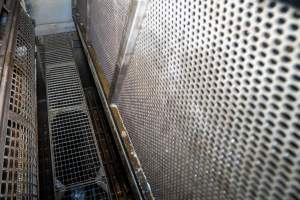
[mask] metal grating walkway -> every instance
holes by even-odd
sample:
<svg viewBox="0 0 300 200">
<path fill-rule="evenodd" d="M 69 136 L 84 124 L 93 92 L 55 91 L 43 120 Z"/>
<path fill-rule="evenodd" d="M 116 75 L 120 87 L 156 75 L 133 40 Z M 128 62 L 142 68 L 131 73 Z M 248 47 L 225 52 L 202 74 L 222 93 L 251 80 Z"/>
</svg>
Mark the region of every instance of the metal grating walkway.
<svg viewBox="0 0 300 200">
<path fill-rule="evenodd" d="M 50 132 L 52 163 L 55 192 L 56 199 L 72 199 L 79 197 L 82 199 L 110 199 L 110 194 L 105 173 L 96 140 L 94 131 L 88 110 L 86 101 L 79 74 L 72 55 L 71 42 L 71 37 L 72 33 L 62 33 L 60 34 L 48 35 L 40 38 L 40 44 L 41 55 L 45 68 L 48 109 L 48 117 Z"/>
</svg>

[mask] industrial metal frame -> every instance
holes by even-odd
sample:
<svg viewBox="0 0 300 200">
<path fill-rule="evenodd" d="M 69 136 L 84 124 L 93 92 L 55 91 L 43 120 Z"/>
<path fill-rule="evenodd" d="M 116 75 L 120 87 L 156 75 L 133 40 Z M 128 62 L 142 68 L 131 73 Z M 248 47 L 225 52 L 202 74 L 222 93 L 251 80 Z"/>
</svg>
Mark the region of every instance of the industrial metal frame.
<svg viewBox="0 0 300 200">
<path fill-rule="evenodd" d="M 20 5 L 18 1 L 1 1 L 1 13 L 4 20 L 2 25 L 5 31 L 2 34 L 4 35 L 1 50 L 1 60 L 3 63 L 1 70 L 0 103 L 1 141 L 0 148 L 1 159 L 0 160 L 0 170 L 1 184 L 0 195 L 1 199 L 22 199 L 27 198 L 34 199 L 38 199 L 38 181 L 37 134 L 36 129 L 37 125 L 36 116 L 36 90 L 35 85 L 36 81 L 35 72 L 35 53 L 34 26 L 32 20 Z"/>
</svg>

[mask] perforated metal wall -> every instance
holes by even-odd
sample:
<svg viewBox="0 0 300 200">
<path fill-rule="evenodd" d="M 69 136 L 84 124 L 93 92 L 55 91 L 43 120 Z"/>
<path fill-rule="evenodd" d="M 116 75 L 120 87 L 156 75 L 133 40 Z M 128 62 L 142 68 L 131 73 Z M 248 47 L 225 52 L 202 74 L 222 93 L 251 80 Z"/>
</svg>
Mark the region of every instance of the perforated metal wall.
<svg viewBox="0 0 300 200">
<path fill-rule="evenodd" d="M 157 199 L 282 199 L 299 199 L 300 195 L 300 39 L 300 10 L 282 1 L 264 0 L 217 0 L 200 1 L 192 0 L 153 0 L 150 6 L 136 45 L 134 53 L 117 102 L 126 127 L 150 184 L 153 192 Z M 98 39 L 100 44 L 107 41 L 104 37 Z M 107 31 L 109 26 L 103 26 L 100 31 Z M 102 7 L 101 12 L 109 12 Z M 108 36 L 113 39 L 114 34 Z M 99 52 L 103 56 L 107 54 Z"/>
<path fill-rule="evenodd" d="M 90 15 L 90 23 L 89 33 L 91 41 L 95 48 L 100 61 L 104 71 L 107 80 L 111 83 L 116 63 L 123 31 L 126 21 L 128 15 L 130 0 L 118 0 L 114 1 L 108 0 L 97 0 L 91 1 L 89 3 L 90 10 L 88 14 Z"/>
<path fill-rule="evenodd" d="M 7 94 L 8 106 L 7 111 L 7 119 L 5 118 L 5 125 L 2 131 L 5 140 L 0 142 L 4 147 L 4 152 L 2 152 L 1 161 L 1 190 L 0 199 L 38 199 L 37 162 L 37 144 L 36 121 L 36 95 L 35 86 L 34 41 L 34 27 L 32 21 L 26 13 L 21 9 L 19 9 L 17 18 L 15 42 L 15 46 L 8 51 L 13 51 L 13 61 L 10 67 L 11 72 L 7 86 L 9 89 Z"/>
<path fill-rule="evenodd" d="M 60 199 L 72 199 L 76 198 L 85 199 L 110 199 L 110 192 L 107 183 L 106 175 L 104 171 L 93 128 L 87 107 L 86 102 L 77 67 L 74 62 L 72 54 L 71 43 L 72 33 L 62 33 L 58 34 L 45 36 L 40 38 L 40 46 L 45 64 L 48 112 L 52 157 L 56 197 Z"/>
</svg>

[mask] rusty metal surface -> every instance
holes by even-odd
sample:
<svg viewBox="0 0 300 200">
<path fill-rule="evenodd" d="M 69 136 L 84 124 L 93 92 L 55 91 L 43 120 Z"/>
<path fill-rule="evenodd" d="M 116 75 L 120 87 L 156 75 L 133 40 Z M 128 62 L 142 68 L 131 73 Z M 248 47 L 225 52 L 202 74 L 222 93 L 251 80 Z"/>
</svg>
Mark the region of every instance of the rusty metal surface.
<svg viewBox="0 0 300 200">
<path fill-rule="evenodd" d="M 15 44 L 16 27 L 18 12 L 17 13 L 18 8 L 16 3 L 12 1 L 12 3 L 9 7 L 11 11 L 7 16 L 7 22 L 2 27 L 3 31 L 1 34 L 3 42 L 3 46 L 1 49 L 1 71 L 0 98 L 0 121 L 3 122 L 5 118 L 6 112 L 4 112 L 6 100 L 5 99 L 8 88 L 8 80 L 11 73 L 10 67 L 12 62 L 12 54 L 13 50 L 12 50 Z"/>
<path fill-rule="evenodd" d="M 1 84 L 1 134 L 1 157 L 0 166 L 1 188 L 0 193 L 1 199 L 23 199 L 27 198 L 34 199 L 38 199 L 38 171 L 37 167 L 38 163 L 37 152 L 36 113 L 36 90 L 35 86 L 36 82 L 35 72 L 34 45 L 34 27 L 32 21 L 24 10 L 20 7 L 19 3 L 11 1 L 12 5 L 16 5 L 14 10 L 12 6 L 9 12 L 13 16 L 10 34 L 5 60 L 3 78 Z"/>
<path fill-rule="evenodd" d="M 119 110 L 116 105 L 111 105 L 110 107 L 113 118 L 125 149 L 129 160 L 135 175 L 137 178 L 139 186 L 142 192 L 142 198 L 145 199 L 149 200 L 154 199 L 153 192 L 152 194 L 151 188 L 148 182 L 141 164 L 139 158 L 138 158 L 132 142 L 129 136 L 125 127 L 121 116 Z"/>
<path fill-rule="evenodd" d="M 132 199 L 132 195 L 129 186 L 122 164 L 117 151 L 114 147 L 115 146 L 114 141 L 111 135 L 111 132 L 105 119 L 106 118 L 103 110 L 101 107 L 101 102 L 99 102 L 98 95 L 97 91 L 93 88 L 86 88 L 85 91 L 87 98 L 88 105 L 92 120 L 95 128 L 95 132 L 98 144 L 100 148 L 101 157 L 103 158 L 103 164 L 106 169 L 108 179 L 112 193 L 113 199 Z"/>
<path fill-rule="evenodd" d="M 81 80 L 83 88 L 85 92 L 88 107 L 94 127 L 96 137 L 100 151 L 104 167 L 106 170 L 107 177 L 109 182 L 113 199 L 132 199 L 132 194 L 123 165 L 110 130 L 98 93 L 89 67 L 82 48 L 81 43 L 74 33 L 73 42 L 73 51 L 75 61 L 78 67 Z"/>
<path fill-rule="evenodd" d="M 231 0 L 211 1 L 173 1 L 153 0 L 142 25 L 133 56 L 122 76 L 117 75 L 119 68 L 108 68 L 115 70 L 117 76 L 111 81 L 122 81 L 117 85 L 120 91 L 111 88 L 118 96 L 112 100 L 115 104 L 106 109 L 107 115 L 114 119 L 112 127 L 116 130 L 116 137 L 123 146 L 125 154 L 132 152 L 128 157 L 131 167 L 142 166 L 155 197 L 161 199 L 297 199 L 300 195 L 299 181 L 300 127 L 299 123 L 300 97 L 299 90 L 300 50 L 299 45 L 300 11 L 296 1 L 275 1 L 271 0 L 253 1 L 249 0 L 237 1 Z M 104 46 L 116 37 L 112 34 L 107 34 L 115 28 L 105 24 L 111 21 L 103 17 L 107 21 L 100 24 L 94 23 L 91 32 L 103 36 L 91 41 L 91 46 Z M 101 61 L 106 77 L 111 77 L 111 72 L 107 72 L 107 57 L 114 59 L 113 54 L 107 54 L 106 49 L 100 49 L 95 56 Z M 101 6 L 94 20 L 110 11 L 109 7 Z M 101 78 L 94 73 L 99 85 L 100 95 L 104 96 L 101 86 Z M 102 99 L 105 106 L 109 107 L 105 95 Z M 138 159 L 134 159 L 136 150 Z M 119 47 L 111 45 L 114 49 Z"/>
<path fill-rule="evenodd" d="M 8 52 L 12 47 L 12 39 L 14 34 L 15 28 L 15 24 L 14 26 L 16 19 L 14 14 L 15 6 L 15 1 L 9 1 L 4 4 L 3 0 L 0 2 L 1 8 L 1 13 L 3 20 L 0 26 L 0 39 L 1 43 L 0 54 L 0 80 L 5 79 L 5 75 L 6 75 L 4 70 L 8 69 L 4 69 L 7 64 L 10 57 L 9 55 L 8 57 Z"/>
<path fill-rule="evenodd" d="M 54 200 L 53 178 L 51 160 L 50 145 L 48 119 L 47 105 L 46 94 L 45 75 L 45 71 L 42 64 L 41 59 L 39 52 L 39 48 L 37 48 L 36 60 L 37 78 L 37 107 L 38 129 L 38 155 L 39 189 L 39 199 L 48 200 Z"/>
<path fill-rule="evenodd" d="M 105 0 L 101 1 L 91 1 L 90 4 L 90 13 L 89 11 L 91 21 L 89 31 L 88 33 L 93 44 L 102 66 L 107 80 L 111 83 L 116 63 L 121 41 L 124 28 L 126 24 L 130 4 L 130 0 L 118 0 L 116 1 Z M 99 12 L 100 8 L 103 12 Z M 106 8 L 102 10 L 101 8 Z"/>
<path fill-rule="evenodd" d="M 138 181 L 135 176 L 134 171 L 141 167 L 139 166 L 133 166 L 127 155 L 135 152 L 127 151 L 126 147 L 123 144 L 123 140 L 120 134 L 122 126 L 117 126 L 115 121 L 120 122 L 122 121 L 119 115 L 113 115 L 108 104 L 107 105 L 107 100 L 109 93 L 109 86 L 105 77 L 103 73 L 97 73 L 102 72 L 102 68 L 99 63 L 98 59 L 94 53 L 95 52 L 92 45 L 87 45 L 87 43 L 83 27 L 79 26 L 76 19 L 76 16 L 74 16 L 75 23 L 81 40 L 83 45 L 84 49 L 95 83 L 106 115 L 115 141 L 124 166 L 127 174 L 128 179 L 130 182 L 132 191 L 134 194 L 135 198 L 139 199 L 144 198 L 143 192 L 148 191 L 149 184 L 146 188 L 140 188 L 139 183 L 140 182 L 144 183 L 146 181 L 143 179 Z M 139 178 L 145 178 L 140 176 Z"/>
</svg>

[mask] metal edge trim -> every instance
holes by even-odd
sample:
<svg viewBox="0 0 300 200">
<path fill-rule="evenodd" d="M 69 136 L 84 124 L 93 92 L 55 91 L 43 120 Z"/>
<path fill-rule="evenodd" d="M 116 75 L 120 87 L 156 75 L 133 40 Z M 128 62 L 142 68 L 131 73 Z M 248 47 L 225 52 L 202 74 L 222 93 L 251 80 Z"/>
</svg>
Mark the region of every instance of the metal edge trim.
<svg viewBox="0 0 300 200">
<path fill-rule="evenodd" d="M 80 37 L 81 43 L 82 41 L 84 51 L 87 57 L 88 63 L 92 72 L 93 78 L 95 82 L 97 89 L 99 95 L 101 100 L 104 107 L 105 113 L 108 119 L 110 127 L 113 133 L 113 136 L 117 144 L 118 150 L 121 155 L 122 161 L 125 166 L 127 172 L 129 176 L 128 177 L 135 196 L 138 199 L 155 199 L 153 198 L 148 198 L 147 192 L 141 188 L 141 180 L 138 179 L 141 177 L 134 173 L 138 170 L 135 170 L 131 160 L 130 161 L 127 155 L 131 153 L 126 148 L 123 140 L 120 136 L 118 126 L 116 126 L 115 120 L 122 121 L 114 118 L 107 100 L 109 93 L 106 93 L 105 87 L 105 82 L 104 77 L 98 74 L 95 66 L 100 67 L 98 59 L 96 58 L 96 54 L 94 54 L 95 50 L 93 49 L 92 45 L 88 45 L 84 38 L 84 34 L 81 27 L 79 25 L 75 16 L 73 16 L 75 23 L 76 28 Z M 152 194 L 148 196 L 153 196 Z M 104 83 L 104 87 L 103 85 L 103 81 Z"/>
</svg>

